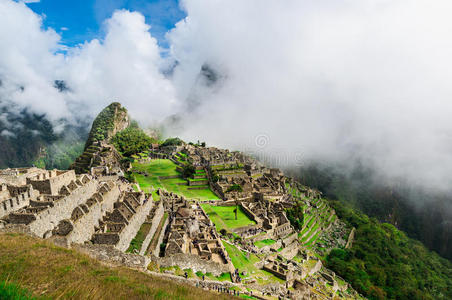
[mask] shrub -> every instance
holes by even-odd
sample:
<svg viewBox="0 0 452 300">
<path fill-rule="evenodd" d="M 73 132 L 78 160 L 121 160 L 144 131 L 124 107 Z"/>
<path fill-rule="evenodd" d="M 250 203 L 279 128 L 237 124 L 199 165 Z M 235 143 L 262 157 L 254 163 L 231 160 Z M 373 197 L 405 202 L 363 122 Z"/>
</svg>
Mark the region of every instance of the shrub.
<svg viewBox="0 0 452 300">
<path fill-rule="evenodd" d="M 137 127 L 131 127 L 119 132 L 114 136 L 112 140 L 113 144 L 118 151 L 123 155 L 128 157 L 134 154 L 136 154 L 147 149 L 152 145 L 153 139 L 146 135 L 142 130 Z"/>
<path fill-rule="evenodd" d="M 304 219 L 303 211 L 303 207 L 301 202 L 297 202 L 297 204 L 291 208 L 288 208 L 286 211 L 287 217 L 292 225 L 293 226 L 298 230 L 302 230 L 301 229 L 303 225 L 303 217 Z"/>
<path fill-rule="evenodd" d="M 218 182 L 219 180 L 219 175 L 215 172 L 213 172 L 212 179 L 213 182 Z"/>
<path fill-rule="evenodd" d="M 183 141 L 177 137 L 173 138 L 169 138 L 164 141 L 161 145 L 162 146 L 179 146 L 183 144 Z"/>
<path fill-rule="evenodd" d="M 196 171 L 195 167 L 193 165 L 189 164 L 188 164 L 183 167 L 183 177 L 185 178 L 189 178 L 193 177 Z"/>
<path fill-rule="evenodd" d="M 235 184 L 231 186 L 227 189 L 226 193 L 227 192 L 231 192 L 235 191 L 238 192 L 242 192 L 243 190 L 241 186 L 242 185 L 236 184 Z"/>
</svg>

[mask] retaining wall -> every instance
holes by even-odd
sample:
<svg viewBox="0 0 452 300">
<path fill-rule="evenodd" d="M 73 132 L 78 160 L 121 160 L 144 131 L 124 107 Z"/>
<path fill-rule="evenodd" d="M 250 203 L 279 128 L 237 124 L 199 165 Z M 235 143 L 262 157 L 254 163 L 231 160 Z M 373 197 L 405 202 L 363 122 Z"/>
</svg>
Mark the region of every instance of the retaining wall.
<svg viewBox="0 0 452 300">
<path fill-rule="evenodd" d="M 199 256 L 191 254 L 176 254 L 171 256 L 163 257 L 153 257 L 153 261 L 157 262 L 161 267 L 166 267 L 177 266 L 181 269 L 191 269 L 195 273 L 199 271 L 203 273 L 211 273 L 215 276 L 219 276 L 223 273 L 230 273 L 229 264 L 220 264 L 214 261 L 201 259 Z"/>
<path fill-rule="evenodd" d="M 69 195 L 60 200 L 55 202 L 54 206 L 36 214 L 36 220 L 29 224 L 30 231 L 40 237 L 44 237 L 46 233 L 54 229 L 54 227 L 58 225 L 61 220 L 66 219 L 70 219 L 73 209 L 84 202 L 88 199 L 96 192 L 97 184 L 94 180 L 92 180 L 82 186 L 80 186 Z"/>
<path fill-rule="evenodd" d="M 89 211 L 75 221 L 69 220 L 65 220 L 66 222 L 70 222 L 72 226 L 72 230 L 64 238 L 68 245 L 72 243 L 83 243 L 86 241 L 90 240 L 95 231 L 95 227 L 99 226 L 99 222 L 107 212 L 111 212 L 114 207 L 114 203 L 119 199 L 120 193 L 118 186 L 114 185 L 111 190 L 103 194 L 104 195 L 98 194 L 100 195 L 99 199 L 103 199 L 99 202 L 96 201 L 92 206 L 88 207 Z"/>
<path fill-rule="evenodd" d="M 141 226 L 145 221 L 147 216 L 155 202 L 151 198 L 142 205 L 138 207 L 136 212 L 128 222 L 130 223 L 119 233 L 119 242 L 115 246 L 118 250 L 125 251 L 127 250 L 133 238 L 135 237 Z"/>
<path fill-rule="evenodd" d="M 163 201 L 160 201 L 159 206 L 157 207 L 152 220 L 151 227 L 148 233 L 148 234 L 142 244 L 141 250 L 140 251 L 140 255 L 144 255 L 155 233 L 162 218 L 164 214 Z"/>
</svg>

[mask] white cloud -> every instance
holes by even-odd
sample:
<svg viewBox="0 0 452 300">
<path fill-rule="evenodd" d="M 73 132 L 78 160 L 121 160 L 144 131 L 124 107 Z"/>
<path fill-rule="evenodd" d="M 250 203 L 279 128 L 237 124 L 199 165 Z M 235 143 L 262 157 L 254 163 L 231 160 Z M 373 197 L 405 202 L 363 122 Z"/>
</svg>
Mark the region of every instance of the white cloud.
<svg viewBox="0 0 452 300">
<path fill-rule="evenodd" d="M 112 17 L 105 22 L 106 37 L 102 40 L 93 40 L 72 49 L 59 44 L 60 36 L 52 29 L 42 30 L 42 19 L 23 4 L 7 0 L 0 0 L 0 78 L 3 84 L 0 90 L 0 98 L 4 103 L 16 103 L 18 109 L 26 107 L 37 113 L 46 113 L 53 121 L 62 117 L 71 119 L 76 114 L 80 117 L 88 115 L 93 116 L 111 101 L 120 101 L 130 110 L 133 116 L 143 121 L 157 120 L 173 112 L 177 103 L 173 94 L 173 85 L 159 73 L 159 67 L 162 62 L 156 40 L 149 34 L 149 28 L 141 14 L 124 11 L 116 11 Z M 56 79 L 66 81 L 71 92 L 60 93 L 53 87 Z M 57 52 L 62 48 L 67 52 L 66 56 Z"/>
<path fill-rule="evenodd" d="M 145 24 L 144 18 L 141 14 L 124 11 L 117 11 L 105 24 L 107 33 L 104 41 L 92 40 L 69 52 L 63 78 L 67 80 L 74 92 L 71 96 L 71 101 L 78 103 L 83 102 L 90 111 L 98 111 L 108 103 L 117 100 L 124 104 L 135 118 L 148 123 L 154 120 L 158 120 L 176 110 L 177 102 L 174 93 L 174 89 L 170 81 L 159 72 L 159 67 L 162 62 L 156 40 L 149 34 L 149 26 Z"/>
<path fill-rule="evenodd" d="M 175 85 L 181 98 L 190 95 L 201 65 L 206 62 L 226 74 L 219 90 L 197 89 L 197 98 L 205 99 L 196 118 L 191 117 L 184 128 L 186 137 L 200 137 L 208 142 L 241 148 L 256 148 L 254 138 L 262 133 L 268 135 L 269 143 L 265 149 L 276 156 L 282 153 L 294 158 L 300 151 L 305 159 L 313 158 L 324 160 L 347 161 L 353 158 L 360 158 L 386 175 L 408 177 L 417 183 L 446 184 L 452 175 L 452 124 L 449 119 L 452 112 L 452 87 L 448 81 L 451 77 L 452 23 L 448 13 L 452 8 L 451 1 L 436 1 L 434 5 L 426 0 L 364 1 L 360 0 L 322 1 L 214 1 L 186 0 L 184 4 L 188 17 L 169 34 L 172 54 L 179 63 L 175 76 Z"/>
<path fill-rule="evenodd" d="M 141 14 L 118 10 L 105 23 L 105 39 L 88 41 L 78 47 L 66 48 L 67 55 L 55 54 L 61 48 L 59 35 L 52 29 L 42 30 L 41 19 L 22 3 L 0 0 L 0 78 L 4 84 L 0 87 L 0 98 L 48 115 L 55 120 L 61 117 L 92 115 L 113 100 L 121 100 L 135 118 L 147 123 L 167 117 L 173 113 L 185 113 L 185 123 L 174 133 L 193 140 L 205 140 L 210 144 L 245 149 L 262 149 L 280 158 L 283 154 L 292 159 L 302 152 L 303 158 L 342 161 L 358 158 L 389 176 L 410 178 L 413 182 L 431 185 L 447 183 L 452 174 L 452 124 L 449 119 L 452 112 L 452 87 L 448 81 L 451 77 L 452 21 L 448 14 L 452 7 L 451 1 L 403 0 L 329 0 L 311 1 L 303 0 L 273 1 L 269 0 L 221 1 L 186 0 L 182 4 L 189 16 L 168 34 L 170 50 L 168 59 L 178 62 L 171 79 L 165 78 L 159 70 L 166 63 Z M 206 63 L 221 75 L 217 84 L 208 87 L 199 78 L 200 67 Z M 59 93 L 52 87 L 55 79 L 65 79 L 72 92 Z M 255 137 L 263 134 L 268 137 L 268 146 L 261 148 L 255 146 Z M 183 106 L 187 99 L 197 108 Z"/>
</svg>

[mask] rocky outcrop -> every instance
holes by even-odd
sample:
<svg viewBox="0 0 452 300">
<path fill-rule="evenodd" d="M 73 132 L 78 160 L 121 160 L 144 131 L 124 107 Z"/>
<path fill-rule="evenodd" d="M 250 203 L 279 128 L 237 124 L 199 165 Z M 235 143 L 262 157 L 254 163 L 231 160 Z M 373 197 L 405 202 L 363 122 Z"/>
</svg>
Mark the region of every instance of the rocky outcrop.
<svg viewBox="0 0 452 300">
<path fill-rule="evenodd" d="M 90 146 L 96 142 L 107 141 L 107 142 L 118 132 L 127 128 L 130 124 L 130 120 L 127 111 L 121 104 L 117 102 L 113 102 L 99 113 L 95 120 L 93 122 L 91 130 L 87 141 L 85 145 L 85 150 Z"/>
<path fill-rule="evenodd" d="M 112 137 L 117 133 L 127 128 L 130 124 L 130 120 L 126 110 L 120 103 L 114 102 L 101 111 L 94 121 L 83 153 L 75 161 L 70 168 L 75 170 L 78 174 L 85 173 L 90 173 L 92 167 L 106 167 L 110 170 L 121 168 L 121 156 L 115 148 L 109 142 Z"/>
</svg>

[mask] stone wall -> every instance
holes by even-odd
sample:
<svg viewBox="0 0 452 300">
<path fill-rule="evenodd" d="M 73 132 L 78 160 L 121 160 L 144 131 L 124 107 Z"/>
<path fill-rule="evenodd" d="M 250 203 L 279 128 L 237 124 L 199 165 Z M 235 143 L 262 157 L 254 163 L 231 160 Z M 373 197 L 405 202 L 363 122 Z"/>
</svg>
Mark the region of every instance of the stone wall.
<svg viewBox="0 0 452 300">
<path fill-rule="evenodd" d="M 299 246 L 297 241 L 295 241 L 289 245 L 285 246 L 285 248 L 284 249 L 280 251 L 280 255 L 287 259 L 292 259 L 297 255 L 299 250 Z"/>
<path fill-rule="evenodd" d="M 0 201 L 8 199 L 10 196 L 10 194 L 6 184 L 0 182 Z"/>
<path fill-rule="evenodd" d="M 296 240 L 297 240 L 298 236 L 298 235 L 295 231 L 294 233 L 286 237 L 282 240 L 283 244 L 285 247 L 291 244 Z"/>
<path fill-rule="evenodd" d="M 291 226 L 289 222 L 282 224 L 273 229 L 272 232 L 274 236 L 274 238 L 278 238 L 283 237 L 289 234 L 293 231 Z"/>
<path fill-rule="evenodd" d="M 27 184 L 31 184 L 35 190 L 39 190 L 41 194 L 57 195 L 62 187 L 70 184 L 70 182 L 76 180 L 75 172 L 73 169 L 68 171 L 48 171 L 48 173 L 41 173 L 36 176 L 31 178 L 27 178 Z"/>
<path fill-rule="evenodd" d="M 208 184 L 208 180 L 207 179 L 205 180 L 188 180 L 188 185 L 191 186 L 207 185 Z"/>
<path fill-rule="evenodd" d="M 99 176 L 98 179 L 100 181 L 115 181 L 119 180 L 120 175 L 101 175 L 103 176 Z"/>
<path fill-rule="evenodd" d="M 114 207 L 114 203 L 118 200 L 120 193 L 118 186 L 115 184 L 111 184 L 111 189 L 102 195 L 101 193 L 96 193 L 96 197 L 92 197 L 84 204 L 88 212 L 85 212 L 82 208 L 80 211 L 83 215 L 75 220 L 66 219 L 60 222 L 58 229 L 54 230 L 54 234 L 58 234 L 64 236 L 63 238 L 68 245 L 72 243 L 83 243 L 91 238 L 95 231 L 95 227 L 99 226 L 99 222 L 107 212 L 111 212 Z M 65 234 L 66 233 L 63 227 L 68 222 L 70 222 L 72 228 L 69 233 Z"/>
<path fill-rule="evenodd" d="M 315 274 L 316 273 L 321 270 L 322 266 L 322 262 L 319 260 L 317 260 L 317 262 L 313 268 L 309 271 L 309 275 L 311 276 Z"/>
<path fill-rule="evenodd" d="M 95 259 L 108 263 L 109 265 L 120 266 L 124 266 L 137 269 L 145 270 L 149 264 L 151 260 L 149 257 L 128 253 L 124 253 L 110 245 L 101 245 L 79 244 L 75 244 L 71 247 Z"/>
<path fill-rule="evenodd" d="M 73 190 L 72 193 L 66 196 L 62 199 L 55 202 L 54 206 L 40 212 L 36 214 L 36 220 L 30 223 L 29 225 L 31 232 L 40 237 L 44 237 L 58 225 L 61 220 L 66 219 L 70 219 L 73 211 L 76 207 L 85 202 L 96 192 L 97 182 L 92 180 L 87 183 Z"/>
<path fill-rule="evenodd" d="M 149 230 L 148 234 L 143 242 L 140 252 L 140 255 L 144 255 L 159 225 L 164 214 L 163 201 L 160 201 L 158 206 L 155 211 L 152 221 L 150 230 Z"/>
<path fill-rule="evenodd" d="M 14 197 L 1 201 L 0 202 L 0 218 L 1 218 L 11 213 L 29 205 L 31 199 L 37 199 L 35 198 L 39 195 L 39 191 L 33 190 L 33 186 L 29 185 L 27 190 L 23 192 L 18 194 Z"/>
<path fill-rule="evenodd" d="M 250 225 L 233 229 L 232 231 L 235 233 L 240 235 L 245 233 L 251 230 L 256 229 L 256 230 L 262 227 L 260 226 L 262 225 L 256 224 L 252 225 Z"/>
<path fill-rule="evenodd" d="M 150 211 L 154 203 L 154 202 L 151 198 L 142 205 L 138 207 L 136 212 L 129 221 L 129 223 L 119 234 L 119 242 L 114 246 L 118 249 L 125 252 L 128 248 L 132 239 L 135 237 L 142 224 L 145 222 L 146 218 Z"/>
<path fill-rule="evenodd" d="M 166 218 L 165 222 L 162 227 L 162 229 L 160 233 L 159 237 L 155 237 L 158 238 L 158 241 L 155 248 L 153 250 L 152 248 L 152 253 L 156 253 L 156 254 L 160 253 L 160 244 L 162 244 L 165 236 L 166 230 L 169 224 L 170 218 L 169 216 L 168 218 Z"/>
<path fill-rule="evenodd" d="M 158 263 L 162 267 L 166 267 L 177 266 L 181 269 L 191 269 L 195 273 L 199 271 L 206 273 L 210 272 L 215 276 L 219 276 L 223 273 L 230 273 L 229 264 L 220 264 L 216 262 L 209 260 L 205 260 L 196 255 L 190 254 L 174 254 L 174 255 L 163 257 L 153 257 L 152 260 Z"/>
<path fill-rule="evenodd" d="M 356 231 L 355 227 L 353 227 L 348 237 L 348 239 L 345 247 L 346 249 L 351 248 L 353 243 L 355 232 Z"/>
<path fill-rule="evenodd" d="M 37 174 L 46 172 L 45 170 L 34 167 L 30 168 L 28 168 L 10 169 L 0 170 L 0 182 L 7 183 L 5 184 L 17 185 L 22 186 L 27 184 L 27 183 L 26 179 L 34 176 Z"/>
<path fill-rule="evenodd" d="M 242 208 L 244 213 L 251 219 L 254 220 L 257 224 L 262 225 L 262 220 L 258 217 L 245 205 L 241 205 L 241 209 Z"/>
</svg>

